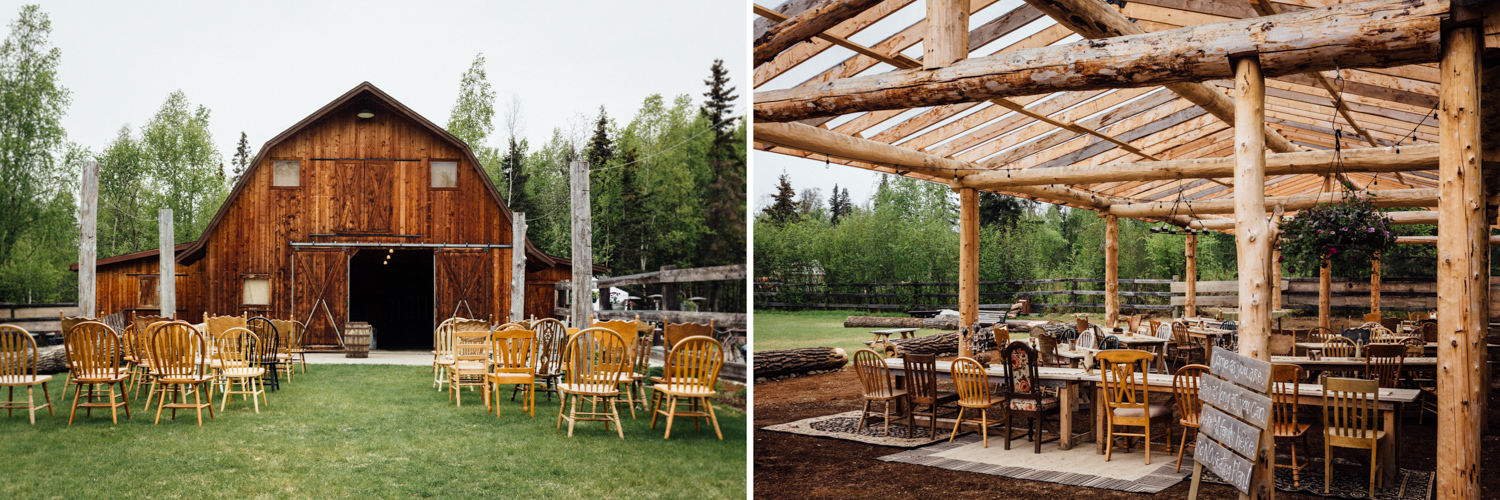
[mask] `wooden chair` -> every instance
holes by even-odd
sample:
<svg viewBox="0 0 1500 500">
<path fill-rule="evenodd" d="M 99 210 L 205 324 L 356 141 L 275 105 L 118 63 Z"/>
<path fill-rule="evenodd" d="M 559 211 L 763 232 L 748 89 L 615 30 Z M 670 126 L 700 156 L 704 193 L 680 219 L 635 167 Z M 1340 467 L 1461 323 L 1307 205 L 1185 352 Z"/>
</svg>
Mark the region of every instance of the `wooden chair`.
<svg viewBox="0 0 1500 500">
<path fill-rule="evenodd" d="M 863 429 L 870 414 L 870 405 L 875 402 L 885 402 L 885 410 L 883 415 L 884 435 L 889 435 L 890 405 L 895 402 L 901 408 L 911 408 L 908 390 L 896 388 L 887 366 L 879 354 L 869 349 L 861 349 L 854 354 L 853 365 L 861 384 L 864 403 L 857 429 Z M 914 424 L 914 418 L 908 410 L 907 414 L 908 428 L 908 437 L 911 437 L 911 428 Z"/>
<path fill-rule="evenodd" d="M 155 423 L 159 425 L 162 409 L 171 408 L 174 421 L 177 409 L 193 409 L 197 413 L 198 425 L 202 425 L 201 415 L 204 408 L 209 409 L 210 419 L 215 418 L 211 402 L 213 377 L 205 371 L 209 363 L 209 348 L 203 334 L 190 324 L 182 321 L 156 323 L 148 334 L 150 338 L 152 362 L 157 384 L 161 386 Z M 209 391 L 207 395 L 208 402 L 202 402 L 202 396 L 205 388 Z M 174 394 L 174 402 L 167 403 L 168 392 Z M 194 403 L 187 403 L 186 398 L 190 392 L 194 398 Z"/>
<path fill-rule="evenodd" d="M 1400 332 L 1400 327 L 1401 319 L 1396 317 L 1385 317 L 1387 318 L 1382 318 L 1378 321 L 1382 327 L 1390 331 L 1396 332 Z"/>
<path fill-rule="evenodd" d="M 646 397 L 647 382 L 650 375 L 650 361 L 654 332 L 654 326 L 650 331 L 638 333 L 630 352 L 631 360 L 631 369 L 629 373 L 629 389 L 634 390 L 632 398 L 639 396 L 636 400 L 645 410 L 650 400 Z M 634 404 L 631 404 L 632 418 L 635 418 L 634 411 Z"/>
<path fill-rule="evenodd" d="M 1310 424 L 1300 423 L 1298 419 L 1298 400 L 1300 396 L 1299 385 L 1303 375 L 1301 367 L 1294 364 L 1272 364 L 1272 388 L 1270 396 L 1272 401 L 1271 424 L 1274 439 L 1298 439 L 1302 441 L 1304 451 L 1308 449 L 1306 437 Z M 1294 441 L 1290 445 L 1291 465 L 1276 463 L 1275 467 L 1290 468 L 1293 472 L 1294 486 L 1300 485 L 1300 471 L 1307 466 L 1306 460 L 1298 466 L 1296 445 Z M 1275 460 L 1273 452 L 1273 464 Z"/>
<path fill-rule="evenodd" d="M 1076 347 L 1080 349 L 1097 349 L 1097 341 L 1094 328 L 1085 327 L 1084 329 L 1078 331 L 1078 336 L 1076 339 Z"/>
<path fill-rule="evenodd" d="M 1364 347 L 1365 361 L 1365 379 L 1376 381 L 1381 388 L 1397 388 L 1403 367 L 1406 348 L 1403 344 L 1382 344 L 1369 344 Z"/>
<path fill-rule="evenodd" d="M 302 373 L 306 373 L 306 350 L 303 343 L 303 333 L 305 329 L 301 327 L 301 323 L 294 320 L 271 320 L 272 324 L 281 337 L 281 347 L 278 353 L 279 366 L 288 378 L 289 382 L 293 380 L 296 367 L 300 365 L 302 369 Z"/>
<path fill-rule="evenodd" d="M 723 346 L 710 336 L 693 336 L 676 343 L 666 357 L 662 381 L 654 385 L 651 428 L 655 429 L 657 415 L 666 415 L 666 432 L 663 438 L 669 440 L 674 418 L 679 417 L 693 418 L 695 430 L 699 429 L 699 422 L 706 417 L 710 421 L 719 439 L 724 439 L 712 405 L 712 398 L 717 395 L 717 381 L 724 359 Z M 691 410 L 679 410 L 679 404 L 689 403 Z M 661 408 L 664 398 L 667 408 Z"/>
<path fill-rule="evenodd" d="M 51 380 L 52 375 L 38 375 L 38 349 L 32 336 L 23 328 L 12 325 L 0 325 L 0 387 L 7 388 L 8 398 L 0 407 L 7 410 L 7 417 L 11 416 L 14 409 L 25 408 L 28 412 L 31 424 L 35 424 L 35 412 L 45 407 L 50 415 L 55 415 L 46 383 Z M 27 401 L 23 404 L 14 401 L 14 387 L 27 387 Z M 37 384 L 41 386 L 46 403 L 39 406 L 34 402 L 34 389 Z"/>
<path fill-rule="evenodd" d="M 1375 381 L 1334 377 L 1324 381 L 1323 409 L 1325 482 L 1324 493 L 1328 493 L 1331 481 L 1332 447 L 1366 449 L 1370 450 L 1370 479 L 1369 496 L 1373 498 L 1373 491 L 1380 478 L 1380 463 L 1377 458 L 1378 441 L 1384 438 L 1385 431 L 1379 429 L 1380 421 L 1377 403 L 1379 386 Z"/>
<path fill-rule="evenodd" d="M 1307 342 L 1321 343 L 1334 338 L 1343 338 L 1338 332 L 1326 327 L 1314 327 L 1309 329 L 1307 335 Z"/>
<path fill-rule="evenodd" d="M 1175 373 L 1173 380 L 1173 394 L 1178 407 L 1179 423 L 1184 427 L 1183 434 L 1179 447 L 1176 471 L 1180 472 L 1183 455 L 1187 447 L 1191 445 L 1195 447 L 1195 441 L 1192 445 L 1187 441 L 1189 430 L 1196 431 L 1200 426 L 1202 406 L 1199 396 L 1199 386 L 1202 374 L 1210 369 L 1207 365 L 1191 364 L 1179 368 Z"/>
<path fill-rule="evenodd" d="M 1398 336 L 1391 330 L 1379 325 L 1371 325 L 1370 328 L 1369 344 L 1384 343 L 1394 343 L 1398 342 Z"/>
<path fill-rule="evenodd" d="M 624 438 L 619 416 L 615 403 L 620 394 L 618 380 L 628 367 L 626 340 L 616 332 L 606 328 L 588 328 L 579 331 L 568 338 L 563 351 L 565 363 L 565 378 L 557 387 L 562 399 L 557 424 L 558 429 L 564 420 L 568 421 L 570 438 L 577 421 L 606 421 L 606 430 L 612 422 L 620 438 Z M 589 398 L 594 403 L 590 412 L 580 412 L 579 407 L 585 398 Z M 570 395 L 573 400 L 572 409 L 566 412 Z M 607 412 L 597 410 L 601 403 L 608 408 Z"/>
<path fill-rule="evenodd" d="M 489 344 L 490 331 L 485 320 L 462 320 L 453 323 L 453 363 L 449 368 L 449 390 L 450 400 L 456 401 L 457 406 L 462 407 L 462 391 L 463 387 L 478 388 L 482 391 L 489 390 L 485 378 L 489 372 L 490 359 Z"/>
<path fill-rule="evenodd" d="M 1424 342 L 1436 342 L 1438 332 L 1436 323 L 1432 322 L 1423 322 L 1420 327 L 1420 335 Z"/>
<path fill-rule="evenodd" d="M 911 406 L 910 410 L 913 416 L 925 416 L 929 418 L 929 437 L 935 437 L 939 409 L 945 405 L 957 410 L 958 394 L 953 392 L 938 392 L 937 375 L 934 355 L 926 354 L 905 354 L 902 359 L 906 372 L 906 385 L 909 395 Z M 927 406 L 927 412 L 923 413 L 917 409 L 922 405 Z M 1055 338 L 1052 344 L 1055 350 Z"/>
<path fill-rule="evenodd" d="M 265 391 L 264 380 L 266 368 L 259 363 L 270 347 L 259 335 L 249 329 L 240 327 L 232 327 L 214 337 L 216 350 L 213 356 L 221 362 L 218 375 L 222 382 L 222 398 L 220 412 L 225 410 L 231 395 L 237 394 L 251 399 L 255 412 L 259 414 L 259 406 L 263 401 L 269 406 Z M 240 390 L 234 390 L 235 382 L 239 384 Z"/>
<path fill-rule="evenodd" d="M 125 407 L 126 417 L 130 418 L 129 401 L 124 382 L 129 378 L 129 373 L 121 363 L 122 340 L 113 329 L 100 322 L 87 321 L 75 325 L 65 338 L 65 347 L 68 357 L 70 375 L 69 382 L 75 386 L 74 401 L 69 421 L 70 426 L 79 407 L 86 407 L 86 415 L 91 415 L 91 408 L 110 408 L 113 423 L 118 423 L 118 408 Z M 98 388 L 101 384 L 108 389 L 107 393 Z M 87 397 L 86 401 L 80 403 L 80 396 Z M 108 397 L 105 401 L 96 401 L 102 397 Z M 118 386 L 119 395 L 115 390 Z"/>
<path fill-rule="evenodd" d="M 1032 334 L 1035 336 L 1042 366 L 1055 367 L 1067 366 L 1069 363 L 1065 361 L 1057 355 L 1058 345 L 1058 340 L 1050 334 L 1045 332 Z"/>
<path fill-rule="evenodd" d="M 1005 414 L 1006 428 L 1006 438 L 1005 449 L 1010 450 L 1010 442 L 1014 434 L 1012 419 L 1018 416 L 1027 418 L 1030 425 L 1028 433 L 1034 443 L 1034 453 L 1040 454 L 1043 424 L 1049 414 L 1060 418 L 1060 409 L 1058 399 L 1043 392 L 1041 387 L 1034 384 L 1038 379 L 1038 352 L 1025 343 L 1012 341 L 1001 350 L 1001 363 L 1004 367 L 1005 378 L 1001 395 L 1007 402 Z"/>
<path fill-rule="evenodd" d="M 1095 355 L 1095 359 L 1099 363 L 1107 422 L 1106 462 L 1111 460 L 1115 437 L 1142 437 L 1145 441 L 1145 464 L 1150 465 L 1151 427 L 1161 423 L 1167 427 L 1167 452 L 1171 453 L 1171 408 L 1166 406 L 1150 404 L 1150 387 L 1145 380 L 1153 354 L 1144 351 L 1123 349 L 1103 351 Z M 1143 427 L 1143 433 L 1131 433 L 1117 432 L 1116 427 Z"/>
<path fill-rule="evenodd" d="M 443 320 L 434 331 L 433 366 L 432 372 L 434 378 L 433 387 L 440 391 L 449 379 L 449 370 L 453 364 L 453 323 L 462 319 L 455 317 Z"/>
<path fill-rule="evenodd" d="M 1378 323 L 1382 320 L 1380 313 L 1368 313 L 1363 315 L 1363 320 L 1365 323 L 1369 323 L 1373 322 Z"/>
<path fill-rule="evenodd" d="M 626 342 L 626 350 L 627 362 L 626 369 L 621 376 L 619 383 L 628 387 L 622 391 L 633 419 L 636 418 L 635 409 L 637 404 L 645 405 L 644 396 L 638 401 L 633 390 L 635 383 L 632 366 L 633 368 L 637 354 L 642 323 L 638 316 L 633 320 L 615 320 L 593 323 L 593 328 L 606 328 L 617 332 Z"/>
<path fill-rule="evenodd" d="M 688 323 L 678 324 L 666 323 L 663 327 L 663 345 L 664 349 L 670 351 L 678 342 L 689 337 L 696 336 L 702 336 L 713 338 L 714 326 L 715 321 L 711 320 L 709 324 Z"/>
<path fill-rule="evenodd" d="M 1293 334 L 1271 334 L 1268 339 L 1268 349 L 1272 356 L 1284 356 L 1291 355 L 1295 347 L 1295 338 Z"/>
<path fill-rule="evenodd" d="M 1136 334 L 1142 325 L 1143 315 L 1141 314 L 1134 314 L 1126 317 L 1127 323 L 1127 327 L 1126 331 L 1131 334 Z"/>
<path fill-rule="evenodd" d="M 227 331 L 231 328 L 244 328 L 248 327 L 248 319 L 244 316 L 213 316 L 205 312 L 203 315 L 204 333 L 208 339 L 212 339 Z"/>
<path fill-rule="evenodd" d="M 1179 363 L 1183 366 L 1194 363 L 1196 358 L 1196 362 L 1206 360 L 1207 347 L 1193 341 L 1190 335 L 1186 324 L 1179 321 L 1171 323 L 1172 335 L 1172 342 L 1167 345 L 1168 360 Z"/>
<path fill-rule="evenodd" d="M 1003 396 L 990 394 L 987 372 L 978 362 L 970 358 L 962 357 L 955 360 L 952 365 L 952 376 L 959 395 L 959 413 L 950 437 L 951 444 L 962 424 L 964 414 L 967 409 L 977 409 L 980 416 L 980 428 L 983 438 L 983 447 L 987 448 L 988 428 L 992 425 L 988 422 L 986 409 L 999 405 L 1005 411 Z M 1003 422 L 996 422 L 997 426 Z"/>
<path fill-rule="evenodd" d="M 534 419 L 535 414 L 536 332 L 528 329 L 514 328 L 497 330 L 489 335 L 489 351 L 493 353 L 491 368 L 485 379 L 488 385 L 484 400 L 488 411 L 491 403 L 489 395 L 494 394 L 494 413 L 500 418 L 499 391 L 501 385 L 514 385 L 513 393 L 518 389 L 523 391 L 523 411 L 528 411 Z"/>
<path fill-rule="evenodd" d="M 265 382 L 269 382 L 269 389 L 273 391 L 279 390 L 279 376 L 282 370 L 283 360 L 290 360 L 290 353 L 287 349 L 281 333 L 270 318 L 259 316 L 248 319 L 246 328 L 255 333 L 264 348 L 256 350 L 257 358 L 254 363 L 263 368 L 262 377 L 262 390 L 266 388 Z"/>
<path fill-rule="evenodd" d="M 1326 357 L 1354 357 L 1358 355 L 1358 346 L 1350 339 L 1340 336 L 1334 336 L 1323 341 L 1322 350 L 1322 355 Z"/>
<path fill-rule="evenodd" d="M 556 393 L 556 385 L 563 373 L 562 369 L 563 363 L 562 350 L 567 338 L 566 325 L 559 320 L 550 317 L 534 321 L 533 327 L 537 334 L 536 347 L 536 368 L 535 375 L 536 383 L 542 385 L 540 391 L 546 393 L 549 403 L 552 394 Z M 513 391 L 512 401 L 520 388 L 516 387 Z"/>
</svg>

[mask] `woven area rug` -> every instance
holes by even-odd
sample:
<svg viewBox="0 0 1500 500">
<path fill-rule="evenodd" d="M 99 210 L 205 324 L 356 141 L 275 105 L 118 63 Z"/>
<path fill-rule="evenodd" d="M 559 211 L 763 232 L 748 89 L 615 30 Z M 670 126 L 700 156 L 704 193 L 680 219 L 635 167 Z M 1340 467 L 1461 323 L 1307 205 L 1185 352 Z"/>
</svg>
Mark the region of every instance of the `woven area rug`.
<svg viewBox="0 0 1500 500">
<path fill-rule="evenodd" d="M 1303 493 L 1333 498 L 1396 500 L 1424 500 L 1431 497 L 1435 479 L 1435 471 L 1417 471 L 1399 468 L 1396 481 L 1375 489 L 1375 497 L 1368 496 L 1368 465 L 1336 457 L 1334 461 L 1333 479 L 1328 494 L 1323 493 L 1323 459 L 1314 458 L 1299 474 L 1299 486 L 1293 486 L 1293 474 L 1290 469 L 1278 468 L 1274 479 L 1277 490 Z M 1220 484 L 1229 484 L 1206 469 L 1202 481 Z M 1280 455 L 1277 463 L 1290 463 L 1290 456 Z"/>
<path fill-rule="evenodd" d="M 907 438 L 907 427 L 904 421 L 891 423 L 889 435 L 884 435 L 885 424 L 877 422 L 856 431 L 859 420 L 859 411 L 847 412 L 763 427 L 765 430 L 854 441 L 873 445 L 909 448 L 927 445 L 937 441 L 947 442 L 953 423 L 951 419 L 939 419 L 937 436 L 928 436 L 928 426 L 917 425 L 911 438 Z M 960 432 L 960 439 L 970 432 Z M 918 424 L 924 423 L 923 418 L 918 418 Z"/>
<path fill-rule="evenodd" d="M 1054 483 L 1141 493 L 1155 493 L 1175 485 L 1191 474 L 1191 462 L 1185 461 L 1181 472 L 1175 472 L 1175 454 L 1169 455 L 1164 452 L 1153 452 L 1153 463 L 1145 466 L 1143 453 L 1139 449 L 1130 453 L 1116 453 L 1112 461 L 1105 462 L 1103 456 L 1097 454 L 1092 443 L 1076 446 L 1071 450 L 1061 450 L 1056 442 L 1044 443 L 1040 454 L 1033 453 L 1033 443 L 1024 438 L 1012 439 L 1012 450 L 1004 450 L 1003 437 L 991 436 L 989 448 L 983 448 L 981 436 L 972 433 L 949 443 L 945 442 L 878 458 L 880 460 Z"/>
</svg>

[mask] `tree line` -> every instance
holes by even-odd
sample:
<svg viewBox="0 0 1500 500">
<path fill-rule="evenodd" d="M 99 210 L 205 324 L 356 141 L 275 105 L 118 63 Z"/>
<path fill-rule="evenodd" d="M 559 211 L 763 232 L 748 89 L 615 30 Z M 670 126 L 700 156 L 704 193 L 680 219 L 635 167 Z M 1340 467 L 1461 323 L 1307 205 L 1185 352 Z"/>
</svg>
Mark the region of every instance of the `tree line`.
<svg viewBox="0 0 1500 500">
<path fill-rule="evenodd" d="M 571 251 L 567 165 L 577 158 L 591 162 L 595 261 L 620 275 L 655 269 L 668 264 L 689 267 L 745 262 L 745 123 L 731 113 L 736 96 L 720 60 L 711 66 L 702 105 L 685 94 L 669 100 L 659 95 L 648 96 L 636 116 L 621 126 L 601 109 L 589 135 L 587 119 L 553 130 L 551 140 L 534 148 L 521 135 L 525 124 L 519 98 L 513 97 L 501 114 L 505 135 L 494 147 L 495 94 L 485 77 L 482 53 L 460 79 L 460 93 L 446 128 L 469 144 L 512 210 L 528 214 L 531 238 L 547 253 L 567 257 Z M 99 259 L 158 247 L 157 210 L 172 208 L 175 242 L 195 241 L 226 199 L 228 191 L 256 158 L 243 131 L 228 166 L 212 141 L 209 107 L 192 103 L 183 91 L 171 92 L 141 127 L 123 126 L 115 138 L 98 149 L 68 141 L 62 123 L 72 96 L 58 78 L 62 52 L 50 42 L 51 20 L 38 5 L 26 5 L 8 25 L 9 33 L 0 45 L 0 183 L 7 187 L 0 191 L 0 302 L 69 302 L 77 299 L 77 277 L 67 266 L 77 261 L 79 177 L 85 162 L 97 161 L 100 169 L 97 226 Z"/>
</svg>

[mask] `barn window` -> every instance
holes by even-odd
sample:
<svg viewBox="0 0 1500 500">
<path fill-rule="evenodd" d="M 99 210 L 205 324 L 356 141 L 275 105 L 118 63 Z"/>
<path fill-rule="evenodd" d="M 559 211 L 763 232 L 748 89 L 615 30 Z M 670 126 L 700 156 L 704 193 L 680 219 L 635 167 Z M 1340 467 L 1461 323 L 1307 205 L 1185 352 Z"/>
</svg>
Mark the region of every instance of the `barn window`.
<svg viewBox="0 0 1500 500">
<path fill-rule="evenodd" d="M 458 161 L 431 161 L 431 187 L 437 189 L 449 188 L 447 189 L 457 188 Z"/>
<path fill-rule="evenodd" d="M 159 300 L 160 290 L 158 276 L 154 275 L 137 275 L 139 295 L 138 294 L 137 308 L 144 309 L 158 308 L 160 305 Z"/>
<path fill-rule="evenodd" d="M 273 162 L 273 187 L 300 187 L 300 162 L 295 160 L 278 160 Z"/>
<path fill-rule="evenodd" d="M 243 288 L 242 305 L 249 306 L 268 306 L 271 302 L 270 279 L 262 277 L 247 277 L 243 278 Z"/>
</svg>

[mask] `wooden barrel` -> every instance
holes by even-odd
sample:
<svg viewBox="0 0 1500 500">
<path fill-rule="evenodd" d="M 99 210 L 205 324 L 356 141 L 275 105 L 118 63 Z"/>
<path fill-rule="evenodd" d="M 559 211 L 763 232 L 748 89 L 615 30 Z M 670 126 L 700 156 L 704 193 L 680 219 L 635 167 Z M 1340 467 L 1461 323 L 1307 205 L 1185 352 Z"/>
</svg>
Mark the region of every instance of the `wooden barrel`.
<svg viewBox="0 0 1500 500">
<path fill-rule="evenodd" d="M 345 329 L 343 336 L 346 358 L 367 358 L 369 353 L 372 329 L 368 323 L 364 322 L 351 322 L 345 324 Z"/>
</svg>

